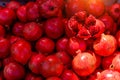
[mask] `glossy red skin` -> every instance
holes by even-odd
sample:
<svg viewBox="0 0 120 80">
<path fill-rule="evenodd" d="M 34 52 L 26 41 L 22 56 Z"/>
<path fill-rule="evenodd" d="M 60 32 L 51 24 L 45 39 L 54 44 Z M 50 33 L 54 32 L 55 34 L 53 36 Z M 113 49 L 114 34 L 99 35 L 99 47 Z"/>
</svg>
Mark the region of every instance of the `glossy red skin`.
<svg viewBox="0 0 120 80">
<path fill-rule="evenodd" d="M 44 54 L 48 53 L 46 54 L 49 54 L 54 51 L 55 46 L 55 42 L 54 44 L 53 40 L 50 40 L 52 39 L 45 37 L 40 38 L 36 43 L 36 47 L 35 45 L 37 51 L 42 53 Z"/>
<path fill-rule="evenodd" d="M 110 70 L 106 69 L 108 70 L 104 70 L 99 74 L 98 75 L 97 80 L 119 80 L 120 78 L 120 73 L 114 70 Z"/>
<path fill-rule="evenodd" d="M 8 26 L 12 24 L 16 17 L 16 16 L 15 12 L 11 9 L 5 8 L 1 9 L 0 10 L 0 24 L 6 26 Z"/>
<path fill-rule="evenodd" d="M 8 39 L 10 40 L 10 44 L 12 44 L 19 40 L 23 40 L 23 38 L 16 36 L 11 35 Z"/>
<path fill-rule="evenodd" d="M 22 40 L 18 40 L 20 41 L 17 41 L 11 45 L 11 54 L 14 59 L 18 62 L 24 65 L 27 63 L 31 56 L 32 52 L 31 51 L 31 47 L 30 43 L 26 42 L 28 41 Z"/>
<path fill-rule="evenodd" d="M 102 57 L 96 54 L 95 53 L 96 61 L 96 68 L 100 68 L 98 67 L 100 66 L 102 61 Z"/>
<path fill-rule="evenodd" d="M 10 63 L 4 67 L 4 74 L 5 78 L 9 80 L 9 79 L 14 80 L 18 80 L 23 79 L 25 75 L 25 71 L 23 66 L 17 63 Z"/>
<path fill-rule="evenodd" d="M 114 22 L 114 25 L 112 26 L 114 26 L 112 31 L 110 32 L 114 35 L 115 35 L 118 29 L 118 27 L 116 26 L 118 26 L 116 22 Z"/>
<path fill-rule="evenodd" d="M 18 19 L 22 22 L 27 22 L 27 7 L 24 5 L 18 8 L 16 14 L 17 12 L 17 15 Z"/>
<path fill-rule="evenodd" d="M 17 36 L 23 36 L 23 33 L 24 23 L 18 22 L 16 22 L 13 27 L 12 29 L 12 33 L 16 35 Z"/>
<path fill-rule="evenodd" d="M 45 77 L 49 77 L 56 76 L 56 77 L 61 75 L 62 74 L 63 68 L 64 67 L 63 64 L 59 58 L 54 55 L 49 55 L 51 56 L 48 56 L 45 58 L 41 64 L 40 70 L 41 74 Z"/>
<path fill-rule="evenodd" d="M 28 73 L 25 78 L 25 80 L 43 80 L 42 77 L 36 75 L 32 73 Z"/>
<path fill-rule="evenodd" d="M 6 33 L 5 29 L 1 24 L 0 26 L 0 37 L 4 37 Z"/>
<path fill-rule="evenodd" d="M 79 51 L 81 52 L 82 50 L 82 52 L 86 50 L 86 42 L 84 40 L 75 38 L 76 37 L 71 37 L 68 42 L 67 47 L 67 51 L 69 54 L 73 56 L 77 55 Z"/>
<path fill-rule="evenodd" d="M 98 67 L 100 66 L 102 61 L 102 57 L 96 54 L 91 50 L 88 50 L 86 51 L 93 55 L 93 53 L 96 59 L 96 68 L 100 68 Z"/>
<path fill-rule="evenodd" d="M 44 60 L 45 56 L 42 54 L 34 54 L 36 55 L 32 55 L 30 59 L 28 64 L 29 68 L 32 72 L 36 74 L 40 74 L 40 71 L 39 73 L 40 69 L 39 70 L 40 66 L 40 65 L 43 60 Z"/>
<path fill-rule="evenodd" d="M 26 40 L 34 41 L 39 39 L 42 35 L 42 30 L 40 25 L 35 22 L 28 22 L 30 23 L 26 23 L 24 26 L 23 31 L 23 35 Z"/>
<path fill-rule="evenodd" d="M 61 77 L 62 80 L 80 80 L 80 78 L 78 78 L 78 76 L 71 70 L 69 70 L 65 69 L 62 74 Z"/>
<path fill-rule="evenodd" d="M 108 12 L 109 12 L 109 13 L 114 20 L 117 21 L 120 15 L 120 4 L 118 3 L 116 3 L 112 5 L 111 6 Z"/>
<path fill-rule="evenodd" d="M 11 56 L 7 56 L 9 57 L 4 58 L 2 63 L 4 67 L 10 63 L 11 63 L 15 62 L 14 58 Z"/>
<path fill-rule="evenodd" d="M 58 77 L 49 77 L 45 80 L 62 80 Z"/>
<path fill-rule="evenodd" d="M 17 11 L 17 9 L 22 5 L 17 1 L 10 1 L 6 6 L 7 8 L 12 9 L 15 11 Z"/>
<path fill-rule="evenodd" d="M 87 80 L 96 80 L 97 76 L 97 74 L 103 71 L 102 69 L 97 68 L 92 74 L 88 76 Z"/>
<path fill-rule="evenodd" d="M 115 50 L 116 50 L 117 46 L 117 42 L 114 36 L 110 35 L 107 35 L 103 34 L 102 33 L 101 38 L 99 38 L 95 41 L 93 45 L 93 50 L 94 48 L 95 53 L 101 56 L 107 56 L 112 55 Z"/>
<path fill-rule="evenodd" d="M 120 46 L 120 30 L 118 30 L 115 36 L 116 36 L 117 44 L 119 48 Z"/>
<path fill-rule="evenodd" d="M 47 36 L 53 39 L 57 39 L 62 36 L 62 35 L 64 32 L 64 26 L 61 18 L 50 18 L 52 19 L 48 19 L 45 24 L 45 32 Z"/>
<path fill-rule="evenodd" d="M 114 26 L 114 19 L 113 21 L 112 17 L 107 14 L 106 14 L 102 16 L 101 15 L 100 20 L 102 20 L 105 25 L 105 33 L 107 33 L 112 34 L 110 33 L 114 34 L 112 33 Z"/>
<path fill-rule="evenodd" d="M 96 57 L 95 57 L 93 53 L 93 55 L 88 52 L 84 52 L 82 53 L 78 53 L 74 58 L 72 62 L 72 66 L 74 71 L 80 76 L 87 76 L 91 74 L 93 71 L 94 73 L 94 71 L 96 68 Z"/>
<path fill-rule="evenodd" d="M 105 10 L 105 6 L 103 2 L 101 1 L 103 0 L 96 0 L 92 1 L 94 0 L 89 0 L 88 2 L 87 0 L 86 9 L 89 14 L 95 15 L 93 16 L 97 17 L 101 16 L 104 12 Z"/>
<path fill-rule="evenodd" d="M 120 54 L 118 54 L 113 58 L 112 63 L 110 67 L 111 68 L 114 70 L 118 71 L 119 73 L 120 71 Z"/>
<path fill-rule="evenodd" d="M 61 8 L 63 8 L 65 3 L 65 1 L 63 0 L 52 0 L 50 1 L 55 1 L 56 4 Z M 48 0 L 36 0 L 36 3 L 41 4 L 46 1 Z"/>
<path fill-rule="evenodd" d="M 39 9 L 38 4 L 37 4 L 34 2 L 29 2 L 26 4 L 27 10 L 27 17 L 29 21 L 34 21 L 38 19 L 40 15 L 39 13 Z"/>
<path fill-rule="evenodd" d="M 64 8 L 65 2 L 65 0 L 56 0 L 56 4 L 58 4 L 60 8 Z"/>
<path fill-rule="evenodd" d="M 67 48 L 68 38 L 64 37 L 63 38 L 59 38 L 56 43 L 56 50 L 59 51 L 67 51 Z"/>
<path fill-rule="evenodd" d="M 84 11 L 86 7 L 85 8 L 86 2 L 86 0 L 67 0 L 66 5 L 65 3 L 65 8 L 66 16 L 69 17 L 73 16 L 76 12 L 80 11 Z"/>
<path fill-rule="evenodd" d="M 61 60 L 64 65 L 68 65 L 71 64 L 72 59 L 71 58 L 65 51 L 58 51 L 60 52 L 56 52 L 55 55 Z"/>
<path fill-rule="evenodd" d="M 58 4 L 60 4 L 59 0 L 44 0 L 37 3 L 39 3 L 39 10 L 42 17 L 47 18 L 54 17 L 58 16 L 58 14 L 61 10 L 60 6 L 61 7 L 62 6 Z"/>
<path fill-rule="evenodd" d="M 2 59 L 8 56 L 10 52 L 10 43 L 8 39 L 1 37 L 0 38 L 0 59 Z"/>
<path fill-rule="evenodd" d="M 109 56 L 103 57 L 101 62 L 103 62 L 101 64 L 103 69 L 109 69 L 112 63 L 113 58 L 116 56 L 116 53 L 113 53 L 113 54 Z"/>
</svg>

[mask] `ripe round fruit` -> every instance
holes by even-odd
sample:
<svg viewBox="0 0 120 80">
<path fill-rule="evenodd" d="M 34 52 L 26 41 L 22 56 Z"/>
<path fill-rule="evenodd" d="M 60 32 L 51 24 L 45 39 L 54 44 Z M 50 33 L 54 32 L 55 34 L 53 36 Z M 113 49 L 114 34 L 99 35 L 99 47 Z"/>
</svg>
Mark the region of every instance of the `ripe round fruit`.
<svg viewBox="0 0 120 80">
<path fill-rule="evenodd" d="M 23 66 L 17 63 L 10 63 L 4 67 L 4 75 L 7 80 L 10 80 L 8 79 L 13 80 L 19 80 L 24 78 L 25 74 L 25 70 Z"/>
<path fill-rule="evenodd" d="M 116 50 L 117 46 L 117 42 L 114 36 L 110 35 L 108 35 L 102 34 L 101 37 L 96 40 L 93 45 L 93 50 L 94 48 L 95 53 L 101 56 L 108 56 L 112 54 L 114 54 L 112 53 Z"/>
<path fill-rule="evenodd" d="M 62 36 L 62 35 L 64 32 L 64 26 L 61 18 L 50 18 L 52 19 L 48 19 L 45 24 L 45 32 L 47 36 L 53 39 L 57 39 Z"/>
<path fill-rule="evenodd" d="M 96 59 L 94 55 L 93 53 L 93 55 L 88 52 L 82 52 L 84 53 L 80 53 L 75 56 L 72 62 L 72 66 L 74 71 L 80 76 L 87 76 L 91 74 L 93 71 L 94 73 L 94 71 L 96 68 Z"/>
<path fill-rule="evenodd" d="M 119 80 L 120 78 L 120 73 L 114 70 L 104 70 L 99 74 L 98 75 L 97 80 Z"/>
<path fill-rule="evenodd" d="M 26 64 L 31 56 L 31 46 L 27 41 L 23 40 L 19 40 L 17 41 L 11 45 L 11 53 L 14 59 L 18 62 L 24 65 Z"/>
<path fill-rule="evenodd" d="M 36 42 L 36 46 L 35 46 L 37 51 L 43 53 L 48 53 L 46 54 L 53 52 L 53 51 L 55 47 L 55 43 L 53 42 L 54 41 L 46 37 L 43 37 L 41 38 Z"/>
<path fill-rule="evenodd" d="M 69 17 L 73 16 L 76 12 L 80 11 L 84 11 L 85 10 L 86 0 L 67 0 L 67 1 L 65 5 L 66 16 Z"/>
<path fill-rule="evenodd" d="M 24 23 L 18 22 L 16 22 L 13 27 L 12 29 L 12 33 L 16 35 L 17 36 L 23 36 L 23 33 Z"/>
<path fill-rule="evenodd" d="M 40 25 L 35 22 L 28 22 L 30 23 L 26 23 L 24 26 L 23 31 L 23 35 L 26 40 L 34 41 L 39 39 L 42 35 L 42 31 Z"/>
<path fill-rule="evenodd" d="M 39 54 L 32 55 L 29 61 L 28 66 L 31 71 L 36 74 L 40 74 L 40 71 L 39 73 L 40 70 L 39 71 L 40 66 L 41 63 L 45 57 L 43 54 L 37 53 Z"/>
<path fill-rule="evenodd" d="M 86 8 L 87 12 L 97 17 L 101 16 L 104 12 L 105 10 L 105 6 L 103 2 L 101 1 L 103 0 L 88 0 L 86 6 Z"/>
<path fill-rule="evenodd" d="M 41 74 L 45 77 L 59 76 L 60 76 L 63 70 L 63 66 L 64 68 L 63 64 L 59 58 L 54 55 L 49 55 L 51 56 L 47 56 L 43 61 L 41 64 L 40 70 Z"/>
<path fill-rule="evenodd" d="M 76 74 L 71 70 L 66 70 L 68 69 L 64 70 L 61 76 L 61 79 L 64 80 L 80 80 Z"/>
</svg>

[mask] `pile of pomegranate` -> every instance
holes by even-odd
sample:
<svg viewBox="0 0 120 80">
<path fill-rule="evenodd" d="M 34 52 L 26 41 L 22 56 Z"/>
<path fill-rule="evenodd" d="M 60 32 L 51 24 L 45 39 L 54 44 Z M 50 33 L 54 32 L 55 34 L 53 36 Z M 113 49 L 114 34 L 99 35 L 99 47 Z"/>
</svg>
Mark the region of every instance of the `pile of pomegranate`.
<svg viewBox="0 0 120 80">
<path fill-rule="evenodd" d="M 120 0 L 25 0 L 25 3 L 22 3 L 18 0 L 11 0 L 4 6 L 0 6 L 0 80 L 120 80 Z"/>
</svg>

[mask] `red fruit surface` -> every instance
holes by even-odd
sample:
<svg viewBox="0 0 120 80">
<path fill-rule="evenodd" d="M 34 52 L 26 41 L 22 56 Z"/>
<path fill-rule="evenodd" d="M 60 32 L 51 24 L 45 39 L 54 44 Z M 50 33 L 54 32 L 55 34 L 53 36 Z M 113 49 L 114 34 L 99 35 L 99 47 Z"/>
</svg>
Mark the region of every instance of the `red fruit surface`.
<svg viewBox="0 0 120 80">
<path fill-rule="evenodd" d="M 8 56 L 10 52 L 10 43 L 8 39 L 1 37 L 0 38 L 0 59 L 2 59 Z"/>
<path fill-rule="evenodd" d="M 34 2 L 29 2 L 26 4 L 27 12 L 27 18 L 29 21 L 33 21 L 38 19 L 40 17 L 38 4 Z"/>
<path fill-rule="evenodd" d="M 90 14 L 91 15 L 87 15 L 87 12 L 83 11 L 78 11 L 80 12 L 75 13 L 75 15 L 74 15 L 69 19 L 67 24 L 65 28 L 67 36 L 70 37 L 77 36 L 79 38 L 83 38 L 85 40 L 90 39 L 88 38 L 94 37 L 95 38 L 100 37 L 100 36 L 104 31 L 105 27 L 104 23 L 100 20 L 95 18 L 94 16 Z"/>
<path fill-rule="evenodd" d="M 18 22 L 16 22 L 13 27 L 12 30 L 13 34 L 15 34 L 17 36 L 23 36 L 23 33 L 24 23 Z"/>
<path fill-rule="evenodd" d="M 32 55 L 30 59 L 28 64 L 29 68 L 32 72 L 36 74 L 40 74 L 40 65 L 43 60 L 44 60 L 45 56 L 42 54 L 39 53 L 37 54 Z"/>
<path fill-rule="evenodd" d="M 11 36 L 7 38 L 10 40 L 10 44 L 12 44 L 19 40 L 23 40 L 23 38 L 17 36 L 9 35 Z"/>
<path fill-rule="evenodd" d="M 68 69 L 64 70 L 61 76 L 61 79 L 64 80 L 80 80 L 78 76 L 71 70 L 66 70 Z"/>
<path fill-rule="evenodd" d="M 30 43 L 29 43 L 24 40 L 19 40 L 17 41 L 11 45 L 11 53 L 13 58 L 18 62 L 24 65 L 27 63 L 31 56 L 31 47 Z"/>
<path fill-rule="evenodd" d="M 74 56 L 80 51 L 81 52 L 82 50 L 82 52 L 86 50 L 86 42 L 85 41 L 81 39 L 81 40 L 74 37 L 71 37 L 68 41 L 67 47 L 67 51 L 70 55 Z"/>
<path fill-rule="evenodd" d="M 42 30 L 40 25 L 34 22 L 28 22 L 30 23 L 26 23 L 24 26 L 23 31 L 23 35 L 26 40 L 34 41 L 39 39 L 42 35 Z"/>
<path fill-rule="evenodd" d="M 24 78 L 25 74 L 25 70 L 23 66 L 17 63 L 10 63 L 4 67 L 4 75 L 7 80 L 11 79 L 12 80 L 19 80 Z"/>
<path fill-rule="evenodd" d="M 63 66 L 64 68 L 63 64 L 59 58 L 53 55 L 49 55 L 51 56 L 47 56 L 43 61 L 41 64 L 40 70 L 41 74 L 45 77 L 59 76 L 60 76 L 63 70 Z"/>
<path fill-rule="evenodd" d="M 16 17 L 16 16 L 15 12 L 11 9 L 5 8 L 1 9 L 0 10 L 0 24 L 6 26 L 8 26 L 12 24 Z"/>
<path fill-rule="evenodd" d="M 0 37 L 4 37 L 6 33 L 5 29 L 1 24 L 0 26 Z"/>
<path fill-rule="evenodd" d="M 65 5 L 66 16 L 69 17 L 73 16 L 73 15 L 79 11 L 84 11 L 86 7 L 85 8 L 86 2 L 86 0 L 67 0 L 66 4 Z"/>
<path fill-rule="evenodd" d="M 101 72 L 102 70 L 103 69 L 99 69 L 99 68 L 95 70 L 92 74 L 88 76 L 87 80 L 96 80 L 97 76 L 97 74 Z"/>
<path fill-rule="evenodd" d="M 111 68 L 119 72 L 120 72 L 120 54 L 117 54 L 113 59 L 111 64 L 110 67 Z"/>
<path fill-rule="evenodd" d="M 18 8 L 16 13 L 18 18 L 21 22 L 26 22 L 27 20 L 27 9 L 25 5 L 21 6 Z"/>
<path fill-rule="evenodd" d="M 120 15 L 120 4 L 118 3 L 116 3 L 112 5 L 111 6 L 108 12 L 109 12 L 109 13 L 115 21 L 118 20 L 118 19 Z"/>
<path fill-rule="evenodd" d="M 62 36 L 62 35 L 64 32 L 64 26 L 62 20 L 63 19 L 57 18 L 50 18 L 52 19 L 48 19 L 45 24 L 45 32 L 47 36 L 53 39 L 57 39 Z"/>
<path fill-rule="evenodd" d="M 104 70 L 99 74 L 98 75 L 97 80 L 119 80 L 120 78 L 120 73 L 116 71 L 112 70 Z"/>
<path fill-rule="evenodd" d="M 45 80 L 62 80 L 58 77 L 49 77 Z"/>
<path fill-rule="evenodd" d="M 60 0 L 42 0 L 44 1 L 40 1 L 39 4 L 39 10 L 42 17 L 46 18 L 55 17 L 59 15 L 57 14 L 61 11 L 60 7 L 62 6 L 58 4 L 62 3 L 58 1 Z M 63 0 L 61 0 L 61 1 L 62 1 Z"/>
<path fill-rule="evenodd" d="M 42 77 L 40 76 L 38 76 L 32 73 L 27 73 L 26 77 L 25 75 L 25 80 L 42 80 Z"/>
<path fill-rule="evenodd" d="M 39 52 L 44 53 L 48 53 L 46 54 L 53 52 L 53 51 L 55 47 L 55 43 L 53 42 L 54 41 L 46 37 L 43 37 L 39 39 L 36 43 L 36 50 Z"/>
<path fill-rule="evenodd" d="M 96 18 L 95 23 L 92 24 L 92 20 L 89 20 L 89 16 L 88 18 L 88 23 L 86 22 L 88 25 L 88 29 L 90 33 L 91 36 L 95 38 L 100 37 L 102 33 L 103 33 L 105 29 L 105 25 L 104 24 L 101 20 L 97 19 Z"/>
<path fill-rule="evenodd" d="M 120 30 L 118 30 L 115 37 L 116 37 L 118 47 L 120 47 Z"/>
<path fill-rule="evenodd" d="M 118 54 L 120 54 L 119 50 L 118 52 L 114 52 L 113 54 L 109 56 L 103 57 L 101 62 L 103 62 L 101 64 L 103 69 L 109 69 L 111 64 L 112 64 L 113 58 Z"/>
<path fill-rule="evenodd" d="M 64 37 L 63 38 L 59 38 L 56 43 L 56 50 L 59 51 L 67 51 L 67 48 L 68 38 Z"/>
<path fill-rule="evenodd" d="M 93 53 L 93 55 L 88 52 L 82 52 L 84 53 L 80 53 L 75 56 L 72 62 L 72 66 L 74 71 L 80 76 L 87 76 L 91 74 L 93 71 L 94 73 L 94 71 L 96 68 L 96 57 L 95 57 Z"/>
<path fill-rule="evenodd" d="M 117 46 L 117 42 L 114 36 L 110 35 L 107 35 L 103 34 L 102 33 L 101 38 L 99 38 L 94 42 L 93 46 L 95 53 L 101 56 L 108 56 L 112 54 L 114 54 L 112 53 L 116 50 Z"/>
<path fill-rule="evenodd" d="M 4 58 L 2 63 L 4 67 L 10 63 L 11 63 L 15 62 L 14 58 L 10 56 L 9 56 L 5 58 Z"/>
<path fill-rule="evenodd" d="M 6 6 L 6 7 L 15 11 L 17 11 L 17 9 L 22 5 L 17 1 L 10 1 Z"/>
<path fill-rule="evenodd" d="M 88 2 L 87 0 L 86 9 L 88 13 L 93 15 L 97 17 L 101 16 L 104 12 L 105 10 L 105 6 L 102 0 L 89 0 Z"/>
<path fill-rule="evenodd" d="M 56 52 L 55 55 L 61 60 L 64 65 L 68 65 L 72 63 L 71 62 L 72 60 L 70 55 L 68 55 L 68 53 L 64 51 L 58 51 L 60 52 Z"/>
<path fill-rule="evenodd" d="M 111 34 L 112 33 L 113 35 L 112 31 L 113 33 L 114 25 L 114 21 L 111 16 L 110 16 L 107 14 L 106 14 L 100 17 L 101 22 L 102 20 L 105 25 L 105 33 L 107 33 Z"/>
</svg>

